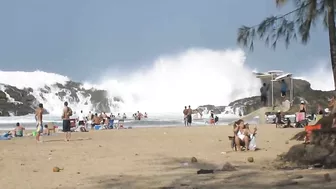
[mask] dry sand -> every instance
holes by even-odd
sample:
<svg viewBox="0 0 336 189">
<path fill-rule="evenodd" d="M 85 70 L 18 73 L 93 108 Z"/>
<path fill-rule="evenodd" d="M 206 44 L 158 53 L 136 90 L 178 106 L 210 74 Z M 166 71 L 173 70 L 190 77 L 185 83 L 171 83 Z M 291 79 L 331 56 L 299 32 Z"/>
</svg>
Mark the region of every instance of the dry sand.
<svg viewBox="0 0 336 189">
<path fill-rule="evenodd" d="M 335 182 L 325 182 L 323 174 L 329 172 L 332 179 L 336 180 L 335 171 L 331 170 L 273 170 L 270 162 L 275 159 L 277 154 L 287 151 L 289 147 L 299 142 L 293 141 L 285 142 L 301 129 L 277 129 L 272 125 L 264 125 L 258 127 L 257 143 L 261 150 L 253 152 L 233 152 L 227 137 L 232 134 L 232 126 L 220 126 L 164 128 L 147 128 L 122 130 L 92 131 L 88 133 L 74 133 L 70 142 L 64 142 L 63 135 L 44 137 L 44 143 L 37 145 L 33 137 L 18 138 L 8 141 L 0 141 L 0 186 L 4 189 L 70 189 L 74 188 L 83 189 L 128 188 L 210 188 L 277 188 L 274 184 L 293 176 L 302 175 L 302 179 L 297 179 L 298 184 L 293 186 L 285 186 L 285 188 L 335 188 Z M 227 162 L 235 166 L 238 170 L 229 172 L 224 171 L 213 174 L 197 175 L 197 170 L 218 168 Z M 54 165 L 65 169 L 58 172 L 52 172 Z M 194 156 L 198 159 L 198 163 L 190 163 L 190 159 Z M 247 162 L 247 157 L 253 157 L 256 162 L 252 163 Z"/>
</svg>

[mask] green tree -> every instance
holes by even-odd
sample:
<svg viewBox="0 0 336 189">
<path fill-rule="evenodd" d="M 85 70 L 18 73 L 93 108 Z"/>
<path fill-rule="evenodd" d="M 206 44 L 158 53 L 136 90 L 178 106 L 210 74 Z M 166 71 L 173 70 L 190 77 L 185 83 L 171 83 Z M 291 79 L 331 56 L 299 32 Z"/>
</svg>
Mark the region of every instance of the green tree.
<svg viewBox="0 0 336 189">
<path fill-rule="evenodd" d="M 296 9 L 286 14 L 278 16 L 270 16 L 263 20 L 260 24 L 251 27 L 243 26 L 238 29 L 238 33 L 237 42 L 245 47 L 249 47 L 251 51 L 253 51 L 254 43 L 254 39 L 257 37 L 262 40 L 268 45 L 275 49 L 279 40 L 284 40 L 286 47 L 288 47 L 292 39 L 300 38 L 301 43 L 305 45 L 309 40 L 311 27 L 320 21 L 328 29 L 329 37 L 331 64 L 333 73 L 335 90 L 336 88 L 336 43 L 335 14 L 336 0 L 276 0 L 275 3 L 279 7 L 288 2 L 293 2 L 296 8 Z"/>
</svg>

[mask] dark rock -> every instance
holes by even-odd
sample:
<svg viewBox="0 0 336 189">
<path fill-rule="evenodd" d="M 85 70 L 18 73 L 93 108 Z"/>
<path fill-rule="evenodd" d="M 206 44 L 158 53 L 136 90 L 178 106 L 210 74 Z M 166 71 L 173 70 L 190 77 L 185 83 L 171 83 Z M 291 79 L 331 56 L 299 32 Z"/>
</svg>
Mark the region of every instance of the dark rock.
<svg viewBox="0 0 336 189">
<path fill-rule="evenodd" d="M 321 124 L 321 128 L 323 129 L 327 129 L 331 128 L 333 121 L 333 115 L 329 115 L 331 116 L 326 116 L 317 121 L 316 125 Z"/>
<path fill-rule="evenodd" d="M 326 173 L 325 175 L 324 173 L 324 180 L 327 182 L 331 182 L 331 178 L 329 174 L 330 173 Z"/>
<path fill-rule="evenodd" d="M 248 156 L 247 161 L 251 163 L 254 162 L 254 158 L 253 157 L 249 157 Z"/>
<path fill-rule="evenodd" d="M 198 161 L 196 157 L 192 157 L 191 159 L 191 163 L 197 163 Z"/>
<path fill-rule="evenodd" d="M 201 169 L 197 171 L 197 174 L 213 174 L 214 172 L 214 170 L 211 170 Z"/>
<path fill-rule="evenodd" d="M 292 114 L 298 112 L 300 102 L 302 100 L 306 101 L 306 105 L 308 110 L 315 110 L 318 104 L 323 107 L 327 107 L 328 99 L 329 98 L 334 95 L 334 91 L 325 91 L 315 90 L 311 89 L 310 83 L 304 80 L 298 79 L 293 79 L 293 88 L 294 94 L 293 105 L 291 109 L 284 114 Z M 246 115 L 262 107 L 260 101 L 260 95 L 235 100 L 227 105 L 232 108 L 235 113 L 237 109 L 243 110 L 245 116 Z M 198 112 L 202 112 L 205 108 L 210 111 L 213 110 L 215 114 L 218 114 L 225 111 L 226 106 L 202 105 L 195 109 L 194 113 Z M 280 87 L 281 87 L 279 82 L 274 82 L 274 105 L 278 106 L 282 103 L 283 99 L 280 95 Z M 270 79 L 261 79 L 261 83 L 270 83 Z M 271 99 L 271 92 L 269 92 L 269 99 Z M 288 83 L 289 87 L 289 81 L 285 81 Z M 271 104 L 268 105 L 271 106 Z"/>
<path fill-rule="evenodd" d="M 329 98 L 334 95 L 333 91 L 327 91 L 315 90 L 311 89 L 310 83 L 304 80 L 298 79 L 293 79 L 294 96 L 292 108 L 285 114 L 292 114 L 298 112 L 299 105 L 301 100 L 306 101 L 308 110 L 315 110 L 319 103 L 322 107 L 327 107 L 328 99 Z M 260 96 L 251 97 L 235 100 L 228 105 L 236 109 L 236 107 L 244 109 L 244 114 L 246 115 L 260 108 L 261 108 Z M 281 104 L 282 98 L 280 95 L 280 82 L 274 82 L 274 103 L 276 106 Z M 263 79 L 262 82 L 270 83 L 270 80 Z M 271 95 L 269 95 L 269 99 L 271 99 Z"/>
<path fill-rule="evenodd" d="M 311 137 L 310 144 L 300 144 L 292 146 L 287 153 L 282 156 L 282 159 L 277 160 L 288 162 L 292 162 L 302 167 L 312 166 L 317 167 L 317 166 L 327 168 L 336 168 L 336 129 L 325 129 L 317 130 L 313 131 Z"/>
<path fill-rule="evenodd" d="M 41 98 L 45 101 L 46 100 L 45 95 L 51 93 L 53 87 L 58 87 L 59 89 L 54 95 L 58 96 L 62 101 L 68 101 L 69 104 L 74 103 L 78 103 L 82 98 L 78 95 L 81 95 L 89 100 L 81 103 L 86 104 L 90 103 L 93 105 L 92 109 L 97 112 L 111 112 L 116 110 L 119 108 L 117 103 L 113 102 L 122 102 L 122 99 L 118 97 L 109 98 L 107 92 L 103 90 L 89 89 L 84 89 L 81 83 L 77 82 L 69 81 L 64 84 L 57 83 L 51 86 L 45 86 L 39 89 L 39 98 Z M 2 84 L 5 90 L 3 91 L 0 90 L 0 116 L 6 116 L 15 115 L 20 116 L 34 113 L 36 108 L 40 102 L 31 94 L 35 91 L 31 88 L 18 89 L 14 86 L 11 86 Z M 47 114 L 49 110 L 45 109 L 45 114 Z M 7 98 L 7 93 L 10 97 L 10 99 Z"/>
</svg>

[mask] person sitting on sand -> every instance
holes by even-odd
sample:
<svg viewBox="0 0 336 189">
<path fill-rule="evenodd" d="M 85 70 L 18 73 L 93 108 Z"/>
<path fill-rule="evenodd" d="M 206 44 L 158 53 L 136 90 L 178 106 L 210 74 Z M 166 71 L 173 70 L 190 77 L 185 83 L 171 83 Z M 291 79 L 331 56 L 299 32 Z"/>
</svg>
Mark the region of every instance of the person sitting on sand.
<svg viewBox="0 0 336 189">
<path fill-rule="evenodd" d="M 78 125 L 78 127 L 75 127 L 77 128 L 73 131 L 78 132 L 88 132 L 88 131 L 84 125 Z"/>
<path fill-rule="evenodd" d="M 256 133 L 257 129 L 255 127 L 252 133 L 247 125 L 244 125 L 244 121 L 241 119 L 236 122 L 235 123 L 234 127 L 235 139 L 235 143 L 237 147 L 238 151 L 241 151 L 241 146 L 245 146 L 248 151 L 249 149 L 251 137 L 252 136 Z"/>
<path fill-rule="evenodd" d="M 46 125 L 45 123 L 43 131 L 43 135 L 48 135 L 49 136 L 50 135 L 50 131 L 49 131 L 47 123 Z"/>
<path fill-rule="evenodd" d="M 105 129 L 109 129 L 108 126 L 109 126 L 110 118 L 111 117 L 107 117 L 104 121 L 103 119 L 103 128 Z"/>
<path fill-rule="evenodd" d="M 13 136 L 18 137 L 23 137 L 23 134 L 25 133 L 23 133 L 25 129 L 24 127 L 19 124 L 21 123 L 16 123 L 16 127 L 13 131 Z"/>
<path fill-rule="evenodd" d="M 2 133 L 4 134 L 0 137 L 4 138 L 8 138 L 9 139 L 13 137 L 12 133 L 13 132 L 9 131 L 5 133 Z"/>
</svg>

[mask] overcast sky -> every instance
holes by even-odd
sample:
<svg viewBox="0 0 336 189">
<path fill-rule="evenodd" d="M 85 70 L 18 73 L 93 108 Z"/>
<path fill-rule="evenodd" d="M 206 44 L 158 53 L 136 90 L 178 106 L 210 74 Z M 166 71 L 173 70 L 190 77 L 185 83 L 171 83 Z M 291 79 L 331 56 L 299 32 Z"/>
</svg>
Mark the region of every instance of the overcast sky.
<svg viewBox="0 0 336 189">
<path fill-rule="evenodd" d="M 107 67 L 114 68 L 124 71 L 129 71 L 154 63 L 151 61 L 161 54 L 172 53 L 194 47 L 200 47 L 214 49 L 237 48 L 236 40 L 238 27 L 242 25 L 255 25 L 268 16 L 285 12 L 294 8 L 289 6 L 280 10 L 275 7 L 274 1 L 267 0 L 248 1 L 244 0 L 92 0 L 0 0 L 0 70 L 12 70 L 33 71 L 37 69 L 69 76 L 76 80 L 86 80 L 90 74 L 86 74 L 90 69 L 92 73 L 98 73 Z M 250 67 L 265 71 L 276 68 L 298 73 L 305 67 L 311 67 L 321 60 L 329 61 L 328 35 L 324 29 L 318 26 L 312 32 L 310 43 L 306 47 L 294 42 L 287 51 L 281 43 L 276 51 L 267 48 L 261 43 L 256 46 L 254 53 L 248 53 L 247 63 Z"/>
</svg>

